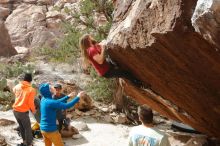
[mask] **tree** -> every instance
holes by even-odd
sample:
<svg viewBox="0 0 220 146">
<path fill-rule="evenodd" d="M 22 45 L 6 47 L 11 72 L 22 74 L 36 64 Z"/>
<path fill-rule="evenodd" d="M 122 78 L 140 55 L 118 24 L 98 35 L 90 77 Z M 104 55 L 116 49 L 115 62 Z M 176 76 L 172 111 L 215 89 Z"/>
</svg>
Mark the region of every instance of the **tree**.
<svg viewBox="0 0 220 146">
<path fill-rule="evenodd" d="M 81 0 L 79 6 L 79 10 L 75 9 L 71 12 L 72 17 L 74 18 L 73 25 L 73 26 L 77 27 L 80 25 L 85 26 L 85 29 L 84 27 L 83 32 L 89 33 L 93 33 L 94 34 L 96 39 L 99 40 L 101 40 L 107 37 L 109 31 L 112 23 L 112 19 L 113 7 L 112 1 L 108 0 Z M 104 16 L 105 20 L 106 18 L 106 23 L 102 25 L 97 24 L 97 20 L 99 16 Z"/>
</svg>

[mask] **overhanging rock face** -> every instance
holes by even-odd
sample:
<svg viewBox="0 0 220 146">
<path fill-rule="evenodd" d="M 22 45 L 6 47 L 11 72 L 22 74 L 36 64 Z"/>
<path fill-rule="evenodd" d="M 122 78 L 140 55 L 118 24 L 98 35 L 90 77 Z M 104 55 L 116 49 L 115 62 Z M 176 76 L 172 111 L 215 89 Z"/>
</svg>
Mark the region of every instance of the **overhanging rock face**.
<svg viewBox="0 0 220 146">
<path fill-rule="evenodd" d="M 121 66 L 132 72 L 135 76 L 146 84 L 151 84 L 151 90 L 143 90 L 135 87 L 128 83 L 124 85 L 126 92 L 141 103 L 145 103 L 164 115 L 175 120 L 178 120 L 190 125 L 196 129 L 209 135 L 220 138 L 220 55 L 218 43 L 213 43 L 216 39 L 212 42 L 200 33 L 196 32 L 193 26 L 191 20 L 198 1 L 190 0 L 169 0 L 165 1 L 159 0 L 125 0 L 123 1 L 118 1 L 114 14 L 114 22 L 108 37 L 108 44 L 111 57 Z M 201 26 L 199 30 L 203 30 L 206 28 Z"/>
</svg>

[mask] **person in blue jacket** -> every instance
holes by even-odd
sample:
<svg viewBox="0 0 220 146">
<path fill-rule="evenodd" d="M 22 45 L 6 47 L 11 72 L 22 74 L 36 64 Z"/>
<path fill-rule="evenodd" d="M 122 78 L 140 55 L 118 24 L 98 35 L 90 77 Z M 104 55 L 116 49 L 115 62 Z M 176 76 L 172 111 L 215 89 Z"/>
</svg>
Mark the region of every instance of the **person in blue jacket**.
<svg viewBox="0 0 220 146">
<path fill-rule="evenodd" d="M 52 99 L 52 95 L 55 91 L 54 87 L 47 83 L 46 83 L 39 85 L 39 90 L 41 95 L 42 95 L 40 111 L 41 109 L 41 115 L 40 126 L 41 132 L 44 138 L 45 146 L 52 146 L 52 142 L 54 145 L 55 146 L 64 146 L 60 133 L 58 131 L 56 123 L 56 111 L 59 110 L 63 109 L 64 110 L 69 108 L 75 105 L 80 99 L 84 94 L 84 92 L 79 92 L 77 96 L 69 102 L 68 103 L 64 103 L 63 101 L 67 101 L 69 98 L 74 96 L 74 92 L 70 93 L 69 95 L 57 100 Z"/>
</svg>

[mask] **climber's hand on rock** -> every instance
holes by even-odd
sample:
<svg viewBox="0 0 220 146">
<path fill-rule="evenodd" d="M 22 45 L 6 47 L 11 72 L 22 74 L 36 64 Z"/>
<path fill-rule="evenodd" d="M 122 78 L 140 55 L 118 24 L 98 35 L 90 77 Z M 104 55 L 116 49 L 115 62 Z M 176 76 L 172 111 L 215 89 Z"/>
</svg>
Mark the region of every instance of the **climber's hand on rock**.
<svg viewBox="0 0 220 146">
<path fill-rule="evenodd" d="M 107 41 L 105 40 L 103 40 L 98 44 L 104 47 L 107 45 Z"/>
</svg>

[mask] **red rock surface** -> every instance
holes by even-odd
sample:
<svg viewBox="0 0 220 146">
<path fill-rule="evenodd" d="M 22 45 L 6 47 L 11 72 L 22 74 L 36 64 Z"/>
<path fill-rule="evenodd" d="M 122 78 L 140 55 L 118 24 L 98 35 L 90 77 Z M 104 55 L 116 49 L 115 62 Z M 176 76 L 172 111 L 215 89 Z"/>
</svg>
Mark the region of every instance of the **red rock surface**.
<svg viewBox="0 0 220 146">
<path fill-rule="evenodd" d="M 172 119 L 180 121 L 190 125 L 196 129 L 209 135 L 220 138 L 220 76 L 220 54 L 218 47 L 204 39 L 200 34 L 196 32 L 192 26 L 191 20 L 197 1 L 187 0 L 167 0 L 166 2 L 158 0 L 147 1 L 131 0 L 116 2 L 116 8 L 114 14 L 114 22 L 108 37 L 108 44 L 111 57 L 122 67 L 126 68 L 145 84 L 151 84 L 151 90 L 144 90 L 134 87 L 128 81 L 125 85 L 125 91 L 134 98 L 141 103 L 147 104 L 160 113 Z"/>
</svg>

